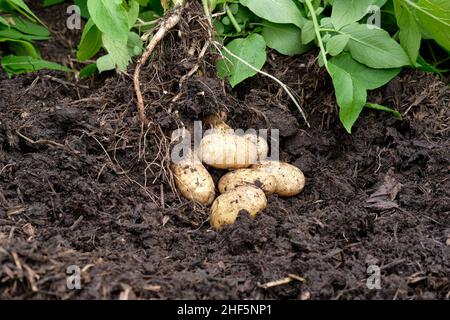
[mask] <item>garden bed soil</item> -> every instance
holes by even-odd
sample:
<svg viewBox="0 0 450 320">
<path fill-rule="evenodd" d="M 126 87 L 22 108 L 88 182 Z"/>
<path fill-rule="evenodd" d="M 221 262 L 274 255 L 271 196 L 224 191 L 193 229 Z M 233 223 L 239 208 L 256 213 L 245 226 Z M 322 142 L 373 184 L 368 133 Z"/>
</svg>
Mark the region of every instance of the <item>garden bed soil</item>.
<svg viewBox="0 0 450 320">
<path fill-rule="evenodd" d="M 214 76 L 214 56 L 210 53 L 200 63 L 201 72 L 186 80 L 180 89 L 178 82 L 198 61 L 191 51 L 200 52 L 204 39 L 199 7 L 194 5 L 184 14 L 183 21 L 163 42 L 153 60 L 143 71 L 142 80 L 147 114 L 167 135 L 183 121 L 195 120 L 218 109 L 227 109 L 231 125 L 236 128 L 274 128 L 280 130 L 281 158 L 301 168 L 307 179 L 305 190 L 297 196 L 285 199 L 270 195 L 268 207 L 254 220 L 243 214 L 234 225 L 219 233 L 210 228 L 207 210 L 179 198 L 172 192 L 167 174 L 161 169 L 160 137 L 149 132 L 144 146 L 140 145 L 140 128 L 131 76 L 111 73 L 77 83 L 71 74 L 43 72 L 9 78 L 0 71 L 0 299 L 91 299 L 96 298 L 183 299 L 448 299 L 450 295 L 450 128 L 450 93 L 447 79 L 417 71 L 404 71 L 386 87 L 372 93 L 369 100 L 396 108 L 404 115 L 400 121 L 385 113 L 365 109 L 349 136 L 339 122 L 331 83 L 327 74 L 316 65 L 314 53 L 287 58 L 270 51 L 265 70 L 289 85 L 297 95 L 311 126 L 307 127 L 296 108 L 276 83 L 260 75 L 246 81 L 234 91 Z M 64 30 L 65 5 L 37 11 L 56 33 L 54 39 L 41 47 L 43 57 L 68 64 L 82 31 Z M 69 290 L 66 285 L 67 268 L 73 264 L 82 269 L 82 290 Z M 369 265 L 381 267 L 380 290 L 371 290 L 366 286 Z M 263 284 L 291 275 L 302 277 L 282 285 L 264 289 Z"/>
</svg>

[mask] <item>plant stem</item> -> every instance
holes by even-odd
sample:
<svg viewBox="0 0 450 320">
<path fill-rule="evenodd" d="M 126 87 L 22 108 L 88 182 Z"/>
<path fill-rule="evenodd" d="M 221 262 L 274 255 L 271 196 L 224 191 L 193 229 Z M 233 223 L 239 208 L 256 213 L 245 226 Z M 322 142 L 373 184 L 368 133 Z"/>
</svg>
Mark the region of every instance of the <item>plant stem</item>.
<svg viewBox="0 0 450 320">
<path fill-rule="evenodd" d="M 224 4 L 227 15 L 229 18 L 233 26 L 238 33 L 240 33 L 242 30 L 238 23 L 237 22 L 233 14 L 229 8 L 227 4 Z"/>
<path fill-rule="evenodd" d="M 323 44 L 322 38 L 320 32 L 320 28 L 314 8 L 312 5 L 310 0 L 305 0 L 305 2 L 311 14 L 312 19 L 316 35 L 323 60 L 324 65 L 327 70 L 328 71 L 329 71 L 328 67 L 328 63 L 326 55 L 326 51 Z"/>
<path fill-rule="evenodd" d="M 202 0 L 203 9 L 205 14 L 205 15 L 209 17 L 210 13 L 209 9 L 208 2 L 207 0 Z"/>
<path fill-rule="evenodd" d="M 133 27 L 141 27 L 145 26 L 154 25 L 158 23 L 159 21 L 159 19 L 155 19 L 155 20 L 145 22 L 141 22 L 134 25 Z"/>
</svg>

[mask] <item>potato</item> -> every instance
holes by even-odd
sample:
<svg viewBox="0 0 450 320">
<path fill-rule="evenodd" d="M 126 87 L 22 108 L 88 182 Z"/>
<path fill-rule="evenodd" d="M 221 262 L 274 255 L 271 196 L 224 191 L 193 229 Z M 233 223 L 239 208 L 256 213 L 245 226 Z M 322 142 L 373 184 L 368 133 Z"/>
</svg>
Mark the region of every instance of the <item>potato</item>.
<svg viewBox="0 0 450 320">
<path fill-rule="evenodd" d="M 213 227 L 218 230 L 222 229 L 226 225 L 233 224 L 238 216 L 242 211 L 246 211 L 253 217 L 254 217 L 267 206 L 267 200 L 263 191 L 255 186 L 240 186 L 235 189 L 225 193 L 216 198 L 212 205 L 211 210 L 210 222 Z"/>
<path fill-rule="evenodd" d="M 264 160 L 268 157 L 269 147 L 267 142 L 265 138 L 252 134 L 245 134 L 244 137 L 252 142 L 257 145 L 258 160 L 260 161 Z"/>
<path fill-rule="evenodd" d="M 229 191 L 235 189 L 240 186 L 253 185 L 263 190 L 267 194 L 271 194 L 275 192 L 277 185 L 275 177 L 271 174 L 266 171 L 257 169 L 238 169 L 240 170 L 233 171 L 226 174 L 219 180 L 218 184 L 218 188 L 221 194 Z"/>
<path fill-rule="evenodd" d="M 265 171 L 271 174 L 275 177 L 277 184 L 276 188 L 275 193 L 283 197 L 287 197 L 296 195 L 302 191 L 304 187 L 305 183 L 305 178 L 303 172 L 298 168 L 294 166 L 287 163 L 269 160 L 260 162 L 260 164 L 252 165 L 251 168 L 256 169 L 260 169 Z"/>
<path fill-rule="evenodd" d="M 181 195 L 186 198 L 195 202 L 205 205 L 211 204 L 215 197 L 215 189 L 214 182 L 210 174 L 198 159 L 191 153 L 189 157 L 171 165 L 171 169 L 174 176 L 174 180 L 177 188 Z"/>
<path fill-rule="evenodd" d="M 212 167 L 220 169 L 237 169 L 249 167 L 252 164 L 257 163 L 258 157 L 258 153 L 257 146 L 248 139 L 238 135 L 221 132 L 217 132 L 204 136 L 200 143 L 198 155 L 201 161 Z"/>
</svg>

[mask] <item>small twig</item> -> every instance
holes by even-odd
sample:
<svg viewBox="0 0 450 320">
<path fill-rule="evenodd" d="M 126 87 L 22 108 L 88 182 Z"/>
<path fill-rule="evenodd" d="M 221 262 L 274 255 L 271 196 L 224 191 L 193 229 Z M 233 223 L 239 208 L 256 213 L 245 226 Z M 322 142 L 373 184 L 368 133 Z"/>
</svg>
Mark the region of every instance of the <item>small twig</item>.
<svg viewBox="0 0 450 320">
<path fill-rule="evenodd" d="M 69 230 L 74 231 L 77 227 L 82 221 L 84 217 L 81 215 L 69 228 Z"/>
<path fill-rule="evenodd" d="M 287 284 L 295 280 L 302 282 L 306 281 L 305 280 L 304 278 L 293 274 L 289 274 L 287 277 L 277 280 L 268 282 L 258 286 L 265 289 L 266 289 L 282 285 Z"/>
<path fill-rule="evenodd" d="M 271 281 L 261 285 L 258 286 L 260 287 L 266 289 L 282 285 L 290 283 L 290 282 L 294 280 L 290 277 L 286 277 L 275 281 Z"/>
<path fill-rule="evenodd" d="M 55 77 L 48 75 L 44 75 L 44 77 L 45 79 L 53 81 L 61 84 L 65 86 L 80 87 L 80 88 L 89 89 L 89 86 L 77 84 L 72 83 Z"/>
<path fill-rule="evenodd" d="M 36 141 L 35 141 L 28 137 L 24 135 L 18 130 L 16 130 L 16 134 L 28 142 L 32 144 L 41 144 L 54 146 L 64 148 L 66 147 L 64 145 L 54 141 L 45 139 L 40 139 Z"/>
<path fill-rule="evenodd" d="M 11 167 L 15 164 L 8 164 L 4 166 L 0 171 L 0 175 L 4 173 L 3 172 L 9 167 Z"/>
<path fill-rule="evenodd" d="M 216 47 L 220 52 L 220 47 L 230 55 L 241 62 L 254 71 L 268 77 L 273 80 L 281 86 L 283 90 L 287 93 L 290 98 L 294 103 L 300 112 L 307 126 L 310 127 L 310 125 L 308 121 L 304 112 L 299 103 L 291 92 L 287 85 L 274 76 L 270 74 L 258 69 L 240 57 L 236 55 L 227 48 L 218 42 L 216 41 L 211 42 L 216 46 Z"/>
</svg>

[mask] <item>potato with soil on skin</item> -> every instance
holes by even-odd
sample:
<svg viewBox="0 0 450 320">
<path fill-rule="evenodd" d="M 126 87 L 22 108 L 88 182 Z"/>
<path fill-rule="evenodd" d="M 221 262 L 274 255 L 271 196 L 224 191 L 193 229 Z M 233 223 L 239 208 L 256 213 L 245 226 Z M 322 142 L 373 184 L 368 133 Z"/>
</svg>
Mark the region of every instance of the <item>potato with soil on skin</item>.
<svg viewBox="0 0 450 320">
<path fill-rule="evenodd" d="M 234 134 L 233 130 L 227 123 L 226 125 L 227 115 L 225 112 L 221 111 L 221 112 L 209 116 L 205 118 L 205 123 L 214 129 L 223 133 Z M 262 137 L 252 133 L 248 133 L 243 135 L 243 137 L 251 142 L 256 145 L 257 149 L 257 157 L 259 161 L 267 159 L 269 148 L 266 139 Z"/>
<path fill-rule="evenodd" d="M 240 186 L 235 189 L 220 195 L 213 203 L 211 209 L 210 223 L 215 229 L 220 230 L 225 226 L 233 224 L 241 212 L 246 211 L 253 217 L 254 217 L 267 206 L 267 198 L 262 190 L 254 186 Z"/>
<path fill-rule="evenodd" d="M 176 163 L 171 164 L 171 169 L 174 176 L 175 185 L 182 196 L 195 202 L 205 205 L 211 204 L 215 197 L 215 187 L 213 179 L 209 173 L 199 160 L 193 154 L 189 154 L 189 156 Z"/>
<path fill-rule="evenodd" d="M 248 185 L 253 185 L 263 190 L 267 195 L 271 194 L 275 192 L 277 187 L 277 183 L 275 177 L 271 174 L 264 170 L 254 169 L 238 169 L 240 170 L 233 171 L 226 174 L 219 180 L 218 184 L 218 188 L 221 194 L 232 190 L 238 187 Z"/>
<path fill-rule="evenodd" d="M 257 148 L 258 160 L 260 161 L 264 160 L 268 157 L 269 147 L 266 139 L 261 136 L 258 136 L 254 134 L 246 134 L 245 133 L 244 138 L 248 139 L 255 144 L 256 144 Z"/>
<path fill-rule="evenodd" d="M 252 165 L 251 168 L 263 170 L 271 174 L 275 177 L 277 186 L 275 192 L 278 196 L 287 197 L 294 196 L 298 194 L 303 190 L 305 183 L 305 178 L 303 172 L 298 168 L 290 164 L 284 162 L 280 162 L 271 160 L 267 160 L 260 163 L 261 164 Z"/>
<path fill-rule="evenodd" d="M 258 153 L 257 146 L 249 140 L 241 136 L 220 132 L 207 135 L 201 140 L 199 150 L 199 157 L 203 162 L 212 167 L 220 169 L 235 169 L 246 168 L 253 164 L 257 163 L 258 159 Z"/>
<path fill-rule="evenodd" d="M 226 112 L 219 112 L 219 113 L 206 117 L 205 122 L 208 126 L 209 124 L 212 128 L 211 132 L 203 137 L 200 143 L 198 151 L 198 158 L 204 163 L 212 167 L 220 169 L 237 169 L 249 167 L 252 164 L 257 163 L 258 157 L 258 152 L 256 144 L 242 136 L 236 135 L 232 129 L 225 123 L 226 117 Z"/>
</svg>

